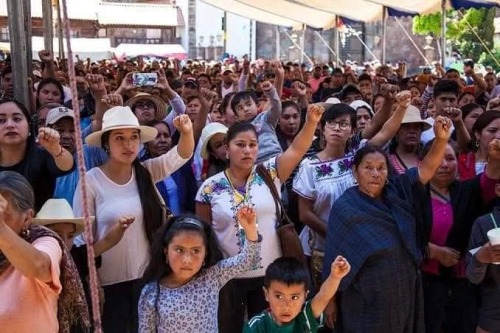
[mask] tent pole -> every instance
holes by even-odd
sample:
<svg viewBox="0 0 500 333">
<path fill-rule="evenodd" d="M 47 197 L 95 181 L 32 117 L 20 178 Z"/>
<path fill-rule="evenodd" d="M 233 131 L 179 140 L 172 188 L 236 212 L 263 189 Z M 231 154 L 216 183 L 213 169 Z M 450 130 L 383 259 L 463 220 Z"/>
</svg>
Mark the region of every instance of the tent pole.
<svg viewBox="0 0 500 333">
<path fill-rule="evenodd" d="M 27 53 L 27 44 L 26 46 L 27 37 L 31 38 L 31 31 L 26 31 L 25 20 L 31 20 L 26 15 L 24 4 L 20 1 L 7 1 L 7 5 L 9 16 L 8 22 L 10 35 L 10 53 L 12 68 L 12 72 L 14 87 L 14 97 L 22 102 L 26 107 L 30 108 L 30 101 L 28 92 L 30 88 L 29 88 L 27 79 L 29 74 L 26 57 Z"/>
<path fill-rule="evenodd" d="M 279 59 L 280 59 L 280 35 L 279 26 L 276 25 L 276 57 L 274 58 Z"/>
<path fill-rule="evenodd" d="M 42 16 L 44 33 L 44 49 L 53 53 L 53 15 L 52 0 L 42 0 L 42 8 L 43 12 Z"/>
<path fill-rule="evenodd" d="M 336 20 L 336 24 L 334 30 L 334 42 L 335 52 L 337 60 L 336 66 L 339 67 L 340 67 L 341 63 L 340 54 L 340 47 L 339 28 L 338 30 L 339 22 L 339 18 L 337 15 Z"/>
<path fill-rule="evenodd" d="M 441 5 L 441 50 L 442 48 L 441 63 L 444 69 L 445 65 L 446 59 L 446 0 L 442 0 Z"/>
<path fill-rule="evenodd" d="M 302 51 L 301 54 L 301 63 L 305 62 L 304 61 L 304 50 L 305 40 L 306 26 L 304 23 L 302 26 L 302 32 L 301 45 L 300 47 Z"/>
<path fill-rule="evenodd" d="M 385 64 L 386 62 L 386 33 L 387 29 L 386 22 L 387 16 L 386 18 L 387 9 L 384 5 L 383 9 L 382 18 L 382 25 L 383 23 L 382 30 L 382 57 L 381 55 L 382 60 L 382 64 Z"/>
</svg>

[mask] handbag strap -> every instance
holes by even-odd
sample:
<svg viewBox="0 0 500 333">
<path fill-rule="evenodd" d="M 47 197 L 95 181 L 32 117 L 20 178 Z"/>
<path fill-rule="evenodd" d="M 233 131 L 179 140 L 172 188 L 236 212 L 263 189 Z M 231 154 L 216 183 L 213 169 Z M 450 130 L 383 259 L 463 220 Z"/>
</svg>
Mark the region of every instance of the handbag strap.
<svg viewBox="0 0 500 333">
<path fill-rule="evenodd" d="M 261 176 L 264 182 L 268 187 L 273 197 L 275 203 L 277 219 L 276 222 L 276 229 L 287 223 L 285 221 L 290 221 L 276 188 L 276 187 L 272 179 L 270 174 L 265 167 L 260 163 L 256 168 L 257 173 Z"/>
</svg>

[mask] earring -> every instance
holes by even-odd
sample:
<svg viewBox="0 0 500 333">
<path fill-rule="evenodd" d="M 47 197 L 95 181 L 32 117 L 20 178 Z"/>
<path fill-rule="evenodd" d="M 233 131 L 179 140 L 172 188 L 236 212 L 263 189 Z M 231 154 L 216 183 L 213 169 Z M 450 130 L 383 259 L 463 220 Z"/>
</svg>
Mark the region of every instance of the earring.
<svg viewBox="0 0 500 333">
<path fill-rule="evenodd" d="M 205 261 L 203 261 L 202 266 L 203 268 L 205 265 Z"/>
<path fill-rule="evenodd" d="M 26 229 L 22 230 L 21 234 L 23 238 L 28 238 L 30 235 L 30 231 L 29 229 Z"/>
<path fill-rule="evenodd" d="M 480 141 L 479 140 L 475 140 L 474 145 L 474 147 L 477 149 L 475 150 L 479 149 L 480 143 Z"/>
<path fill-rule="evenodd" d="M 229 160 L 229 155 L 230 154 L 226 153 L 226 159 Z"/>
<path fill-rule="evenodd" d="M 386 179 L 386 180 L 385 184 L 388 185 L 389 183 L 389 179 Z"/>
</svg>

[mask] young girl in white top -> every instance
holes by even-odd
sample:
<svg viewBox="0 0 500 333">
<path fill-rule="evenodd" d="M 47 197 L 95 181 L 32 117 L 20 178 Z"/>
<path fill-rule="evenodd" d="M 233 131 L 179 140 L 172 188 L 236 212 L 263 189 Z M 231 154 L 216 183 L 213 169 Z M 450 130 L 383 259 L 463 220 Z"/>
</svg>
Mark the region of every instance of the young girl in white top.
<svg viewBox="0 0 500 333">
<path fill-rule="evenodd" d="M 222 256 L 215 233 L 210 225 L 202 222 L 197 217 L 183 216 L 172 218 L 167 225 L 163 226 L 158 233 L 150 255 L 151 260 L 146 270 L 144 278 L 147 283 L 143 289 L 139 303 L 139 333 L 186 333 L 190 332 L 205 333 L 218 332 L 217 314 L 219 290 L 231 279 L 244 272 L 258 267 L 260 260 L 260 242 L 261 238 L 258 234 L 255 209 L 243 205 L 237 212 L 237 221 L 243 230 L 245 239 L 242 253 L 228 259 L 220 260 Z"/>
<path fill-rule="evenodd" d="M 165 217 L 163 206 L 153 184 L 170 175 L 188 161 L 194 149 L 194 142 L 191 123 L 187 115 L 182 115 L 174 119 L 173 124 L 180 133 L 179 144 L 164 155 L 139 163 L 138 154 L 142 143 L 150 141 L 156 137 L 157 131 L 154 127 L 141 126 L 129 107 L 113 107 L 105 113 L 103 119 L 103 129 L 90 135 L 86 139 L 87 144 L 104 148 L 110 158 L 102 167 L 94 168 L 87 172 L 87 193 L 90 215 L 96 216 L 95 241 L 99 241 L 122 215 L 131 215 L 135 219 L 122 239 L 116 246 L 102 255 L 102 265 L 99 272 L 105 295 L 103 322 L 103 328 L 106 333 L 137 332 L 137 307 L 141 286 L 139 280 L 143 274 L 143 270 L 148 260 L 148 253 L 154 234 L 161 226 Z M 83 216 L 83 201 L 80 194 L 81 182 L 77 188 L 73 208 L 76 215 Z"/>
</svg>

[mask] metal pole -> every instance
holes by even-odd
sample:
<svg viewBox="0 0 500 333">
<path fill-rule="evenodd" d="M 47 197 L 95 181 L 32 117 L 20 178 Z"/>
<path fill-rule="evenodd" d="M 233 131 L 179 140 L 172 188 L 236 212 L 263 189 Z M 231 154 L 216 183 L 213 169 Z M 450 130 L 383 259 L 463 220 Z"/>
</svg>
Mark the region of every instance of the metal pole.
<svg viewBox="0 0 500 333">
<path fill-rule="evenodd" d="M 276 46 L 276 52 L 275 57 L 276 59 L 280 59 L 280 35 L 279 26 L 277 26 L 275 27 L 276 39 L 275 38 L 276 42 L 275 48 Z"/>
<path fill-rule="evenodd" d="M 224 35 L 223 42 L 224 40 L 223 46 L 224 54 L 228 53 L 227 52 L 227 24 L 228 26 L 227 17 L 227 13 L 228 12 L 224 11 Z"/>
<path fill-rule="evenodd" d="M 64 50 L 63 35 L 63 30 L 61 14 L 61 1 L 57 0 L 57 17 L 58 33 L 59 57 L 61 60 L 65 58 Z"/>
<path fill-rule="evenodd" d="M 387 18 L 386 16 L 387 12 L 387 8 L 385 7 L 383 7 L 382 20 L 382 25 L 383 23 L 382 30 L 382 64 L 385 64 L 386 62 L 386 39 L 387 23 L 386 25 Z"/>
<path fill-rule="evenodd" d="M 304 62 L 304 49 L 305 41 L 306 25 L 303 25 L 302 27 L 302 31 L 301 46 L 301 50 L 303 50 L 301 53 L 301 61 L 299 62 L 303 63 Z"/>
<path fill-rule="evenodd" d="M 25 30 L 25 21 L 32 19 L 25 16 L 24 7 L 23 3 L 20 1 L 7 1 L 7 5 L 9 16 L 8 21 L 9 25 L 11 52 L 11 59 L 12 73 L 14 85 L 14 97 L 22 102 L 26 107 L 30 107 L 28 76 L 28 71 L 26 59 L 26 54 L 27 50 L 26 45 L 26 35 L 30 36 L 32 33 Z"/>
<path fill-rule="evenodd" d="M 53 35 L 54 37 L 53 28 L 53 15 L 52 0 L 42 0 L 42 13 L 44 36 L 44 49 L 53 53 Z"/>
<path fill-rule="evenodd" d="M 446 58 L 446 0 L 442 0 L 441 7 L 441 40 L 442 56 L 441 63 L 444 69 L 445 66 Z"/>
<path fill-rule="evenodd" d="M 337 59 L 336 67 L 340 67 L 341 63 L 340 60 L 340 42 L 338 25 L 339 23 L 339 19 L 337 16 L 336 21 L 336 25 L 334 31 L 334 42 L 335 52 Z"/>
<path fill-rule="evenodd" d="M 28 76 L 32 78 L 33 77 L 32 60 L 33 55 L 32 52 L 32 37 L 31 39 L 32 31 L 31 8 L 31 1 L 23 1 L 23 10 L 24 14 L 27 19 L 24 22 L 25 29 L 26 33 L 25 40 L 26 38 L 26 54 L 25 58 L 27 69 Z"/>
</svg>

